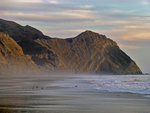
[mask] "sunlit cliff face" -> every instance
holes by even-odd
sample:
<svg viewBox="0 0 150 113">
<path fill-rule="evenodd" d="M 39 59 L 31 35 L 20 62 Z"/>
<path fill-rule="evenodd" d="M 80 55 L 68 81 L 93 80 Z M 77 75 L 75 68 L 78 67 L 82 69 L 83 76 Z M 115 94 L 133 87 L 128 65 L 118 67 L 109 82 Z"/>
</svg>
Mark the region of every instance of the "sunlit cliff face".
<svg viewBox="0 0 150 113">
<path fill-rule="evenodd" d="M 11 38 L 8 34 L 0 32 L 0 65 L 1 63 L 0 68 L 0 74 L 1 76 L 6 74 L 7 76 L 7 74 L 11 75 L 16 74 L 26 73 L 26 74 L 32 70 L 33 72 L 35 68 L 36 70 L 36 66 L 35 65 L 30 58 L 30 57 L 25 56 L 23 52 L 21 47 Z"/>
<path fill-rule="evenodd" d="M 139 68 L 133 60 L 125 53 L 120 49 L 117 43 L 103 35 L 90 31 L 86 31 L 73 38 L 66 39 L 52 38 L 45 36 L 38 30 L 32 27 L 28 26 L 22 26 L 16 23 L 9 21 L 4 20 L 0 20 L 0 24 L 5 28 L 0 28 L 1 33 L 0 42 L 0 50 L 1 58 L 0 56 L 1 62 L 2 69 L 1 67 L 1 73 L 11 73 L 15 72 L 16 74 L 19 72 L 25 73 L 29 70 L 35 70 L 33 69 L 44 71 L 57 71 L 61 70 L 68 71 L 68 70 L 74 73 L 85 73 L 104 74 L 102 73 L 111 74 L 143 74 Z"/>
</svg>

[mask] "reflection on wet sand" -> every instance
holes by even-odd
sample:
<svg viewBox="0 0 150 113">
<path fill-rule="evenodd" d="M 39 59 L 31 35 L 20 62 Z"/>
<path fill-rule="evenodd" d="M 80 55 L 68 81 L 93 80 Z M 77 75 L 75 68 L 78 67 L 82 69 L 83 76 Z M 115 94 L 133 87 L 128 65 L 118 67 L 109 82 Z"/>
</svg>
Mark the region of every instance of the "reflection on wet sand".
<svg viewBox="0 0 150 113">
<path fill-rule="evenodd" d="M 100 91 L 91 87 L 92 84 L 90 84 L 85 80 L 83 80 L 88 78 L 84 77 L 81 81 L 81 77 L 74 76 L 70 77 L 60 75 L 60 76 L 39 76 L 33 77 L 35 76 L 25 77 L 1 77 L 0 80 L 0 113 L 148 113 L 150 110 L 149 106 L 150 104 L 150 98 L 147 98 L 140 94 L 126 93 L 116 92 Z"/>
</svg>

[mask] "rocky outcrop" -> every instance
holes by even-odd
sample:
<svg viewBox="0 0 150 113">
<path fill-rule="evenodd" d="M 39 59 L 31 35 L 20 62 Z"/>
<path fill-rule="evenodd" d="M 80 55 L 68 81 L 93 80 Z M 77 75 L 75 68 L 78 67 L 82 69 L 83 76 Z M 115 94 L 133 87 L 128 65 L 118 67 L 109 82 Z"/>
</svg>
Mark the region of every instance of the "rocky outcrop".
<svg viewBox="0 0 150 113">
<path fill-rule="evenodd" d="M 8 34 L 0 32 L 0 74 L 11 74 L 28 73 L 32 71 L 38 67 L 34 64 L 34 63 L 29 56 L 25 56 L 23 52 L 21 47 L 10 37 L 9 36 Z"/>
<path fill-rule="evenodd" d="M 42 68 L 42 70 L 46 71 L 50 71 L 54 70 L 58 61 L 57 56 L 48 48 L 40 44 L 35 41 L 37 39 L 42 39 L 46 40 L 50 39 L 50 37 L 43 35 L 44 34 L 40 31 L 28 25 L 26 26 L 22 26 L 12 21 L 8 21 L 1 19 L 0 20 L 0 32 L 4 32 L 8 34 L 22 47 L 24 54 L 30 56 L 32 60 L 38 67 Z"/>
<path fill-rule="evenodd" d="M 0 20 L 0 32 L 4 32 L 8 34 L 9 34 L 10 38 L 11 37 L 17 42 L 24 40 L 33 40 L 38 38 L 49 39 L 50 37 L 43 35 L 44 34 L 40 31 L 28 25 L 24 26 L 22 26 L 12 21 L 8 21 L 1 19 Z"/>
<path fill-rule="evenodd" d="M 117 43 L 113 41 L 105 36 L 91 31 L 86 31 L 74 38 L 65 39 L 61 39 L 55 38 L 48 40 L 38 39 L 37 42 L 42 44 L 43 45 L 48 48 L 51 48 L 51 51 L 56 54 L 59 60 L 59 62 L 58 69 L 62 68 L 66 70 L 70 70 L 74 72 L 85 73 L 96 73 L 100 74 L 101 73 L 120 74 L 141 74 L 142 72 L 133 60 L 118 47 Z"/>
<path fill-rule="evenodd" d="M 134 61 L 125 53 L 118 47 L 117 43 L 103 35 L 90 31 L 86 31 L 77 36 L 73 38 L 63 39 L 55 38 L 51 38 L 43 35 L 43 33 L 36 29 L 29 26 L 24 26 L 26 27 L 20 26 L 20 25 L 13 22 L 2 20 L 0 20 L 0 31 L 2 31 L 9 34 L 13 39 L 17 41 L 17 43 L 21 46 L 23 51 L 25 55 L 29 56 L 34 64 L 38 66 L 40 69 L 48 71 L 66 70 L 68 71 L 82 73 L 95 73 L 99 74 L 103 73 L 116 74 L 139 74 L 143 73 L 141 71 Z"/>
</svg>

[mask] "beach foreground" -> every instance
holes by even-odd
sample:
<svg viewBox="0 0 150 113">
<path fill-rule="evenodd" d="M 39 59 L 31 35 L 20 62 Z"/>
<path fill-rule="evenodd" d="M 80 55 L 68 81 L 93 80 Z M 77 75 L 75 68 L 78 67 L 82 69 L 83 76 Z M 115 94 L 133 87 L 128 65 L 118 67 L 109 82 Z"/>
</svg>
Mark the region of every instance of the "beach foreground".
<svg viewBox="0 0 150 113">
<path fill-rule="evenodd" d="M 71 75 L 59 74 L 59 75 L 25 76 L 4 77 L 0 77 L 0 113 L 150 113 L 150 98 L 149 93 L 150 95 L 149 88 L 150 86 L 146 86 L 139 82 L 139 80 L 144 80 L 150 77 L 147 74 L 146 78 L 141 78 L 140 75 L 136 75 L 129 77 L 130 79 L 126 81 L 128 78 L 124 80 L 124 84 L 127 82 L 126 86 L 118 85 L 120 81 L 115 81 L 115 83 L 109 78 L 115 78 L 115 75 L 109 76 L 105 75 L 102 79 L 95 75 Z M 128 90 L 128 86 L 134 82 L 139 87 L 133 87 L 133 92 L 130 92 L 132 89 Z M 108 78 L 111 82 L 105 81 L 100 81 L 100 83 L 97 83 L 97 80 L 103 80 Z M 145 90 L 139 89 L 144 87 Z M 125 75 L 119 75 L 124 77 Z M 120 87 L 117 90 L 116 87 Z M 109 90 L 109 88 L 112 89 L 113 90 Z"/>
</svg>

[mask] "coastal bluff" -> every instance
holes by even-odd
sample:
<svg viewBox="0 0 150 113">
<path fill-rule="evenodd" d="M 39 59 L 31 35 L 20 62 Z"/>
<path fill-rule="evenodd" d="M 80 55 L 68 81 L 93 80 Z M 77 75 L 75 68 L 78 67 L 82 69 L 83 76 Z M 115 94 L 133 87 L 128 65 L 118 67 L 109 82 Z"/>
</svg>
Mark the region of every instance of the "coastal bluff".
<svg viewBox="0 0 150 113">
<path fill-rule="evenodd" d="M 104 35 L 87 30 L 88 31 L 83 32 L 77 36 L 72 38 L 63 39 L 46 36 L 40 31 L 30 26 L 22 26 L 14 22 L 0 19 L 0 60 L 1 58 L 0 65 L 1 65 L 0 70 L 2 73 L 5 70 L 4 67 L 12 67 L 12 71 L 15 71 L 15 69 L 21 70 L 21 68 L 28 69 L 23 67 L 25 67 L 37 69 L 41 71 L 46 71 L 48 72 L 53 71 L 64 70 L 69 71 L 75 73 L 86 73 L 105 74 L 103 73 L 110 74 L 142 74 L 142 72 L 135 62 L 124 52 L 120 49 L 116 42 L 108 38 Z M 12 61 L 14 63 L 8 63 Z"/>
</svg>

